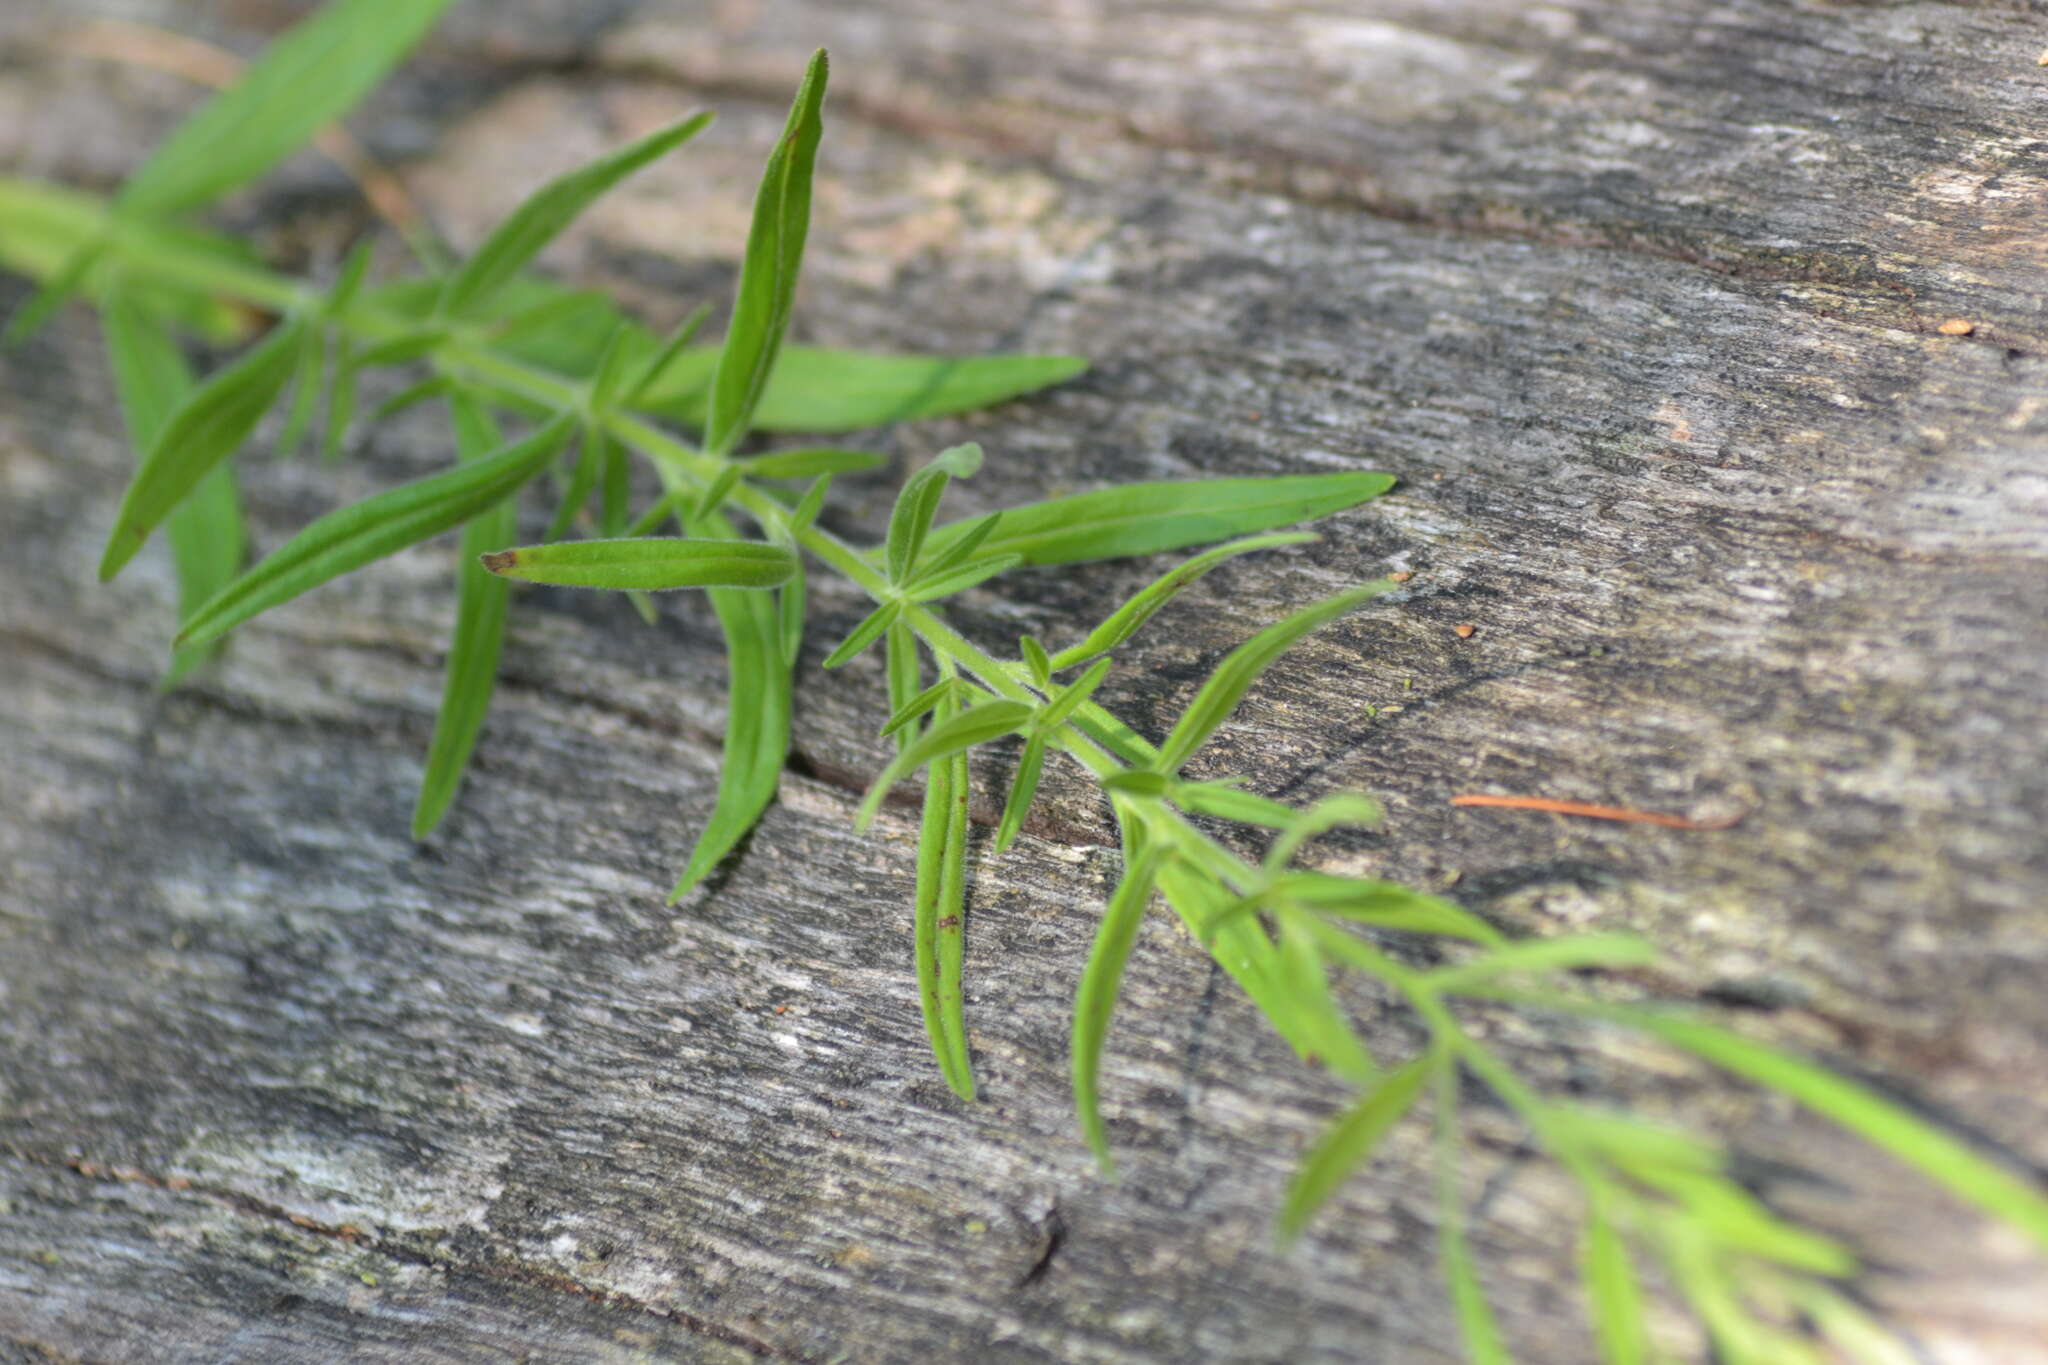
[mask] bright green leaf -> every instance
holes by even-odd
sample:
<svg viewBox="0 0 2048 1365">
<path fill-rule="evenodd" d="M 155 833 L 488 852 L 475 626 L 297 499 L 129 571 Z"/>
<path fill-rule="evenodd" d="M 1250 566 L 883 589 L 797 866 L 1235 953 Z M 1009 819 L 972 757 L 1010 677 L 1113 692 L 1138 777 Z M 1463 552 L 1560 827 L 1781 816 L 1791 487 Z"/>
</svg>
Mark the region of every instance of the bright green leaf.
<svg viewBox="0 0 2048 1365">
<path fill-rule="evenodd" d="M 1005 355 L 954 357 L 887 354 L 790 345 L 785 347 L 749 424 L 756 431 L 824 433 L 862 430 L 907 421 L 977 410 L 1068 380 L 1088 368 L 1081 357 L 1052 355 Z M 704 383 L 713 351 L 683 352 L 636 405 L 699 426 L 704 422 Z"/>
<path fill-rule="evenodd" d="M 874 782 L 855 816 L 857 828 L 865 831 L 890 788 L 902 777 L 933 760 L 1015 732 L 1028 722 L 1032 708 L 1024 703 L 1003 699 L 978 704 L 932 727 L 901 752 Z"/>
<path fill-rule="evenodd" d="M 813 173 L 822 126 L 821 108 L 828 77 L 827 57 L 821 49 L 811 57 L 782 135 L 765 168 L 757 196 L 729 329 L 710 388 L 703 448 L 713 456 L 726 456 L 748 432 L 786 334 L 809 223 Z"/>
<path fill-rule="evenodd" d="M 179 642 L 196 644 L 215 637 L 258 614 L 335 577 L 471 519 L 508 497 L 545 467 L 571 426 L 566 416 L 496 454 L 399 487 L 320 518 L 222 590 L 185 622 Z"/>
<path fill-rule="evenodd" d="M 561 586 L 648 591 L 713 587 L 759 590 L 786 583 L 794 569 L 794 554 L 783 546 L 740 540 L 705 540 L 665 537 L 627 539 L 571 541 L 506 550 L 486 556 L 482 562 L 491 572 L 526 581 Z"/>
<path fill-rule="evenodd" d="M 843 666 L 871 646 L 901 615 L 903 604 L 897 600 L 891 600 L 883 603 L 870 612 L 824 660 L 823 667 L 829 670 Z"/>
<path fill-rule="evenodd" d="M 1053 671 L 1063 670 L 1112 650 L 1128 640 L 1181 591 L 1227 559 L 1259 550 L 1316 541 L 1319 537 L 1305 531 L 1249 537 L 1213 548 L 1177 566 L 1131 598 L 1079 644 L 1061 652 L 1052 662 Z"/>
<path fill-rule="evenodd" d="M 1393 486 L 1392 476 L 1370 473 L 1331 474 L 1129 484 L 1005 510 L 1002 531 L 982 547 L 983 556 L 1022 553 L 1029 564 L 1049 565 L 1168 551 L 1327 516 L 1378 496 Z M 972 523 L 950 523 L 931 532 L 931 551 L 942 551 Z"/>
<path fill-rule="evenodd" d="M 1163 771 L 1176 772 L 1230 714 L 1258 677 L 1294 643 L 1392 587 L 1383 580 L 1344 592 L 1302 610 L 1266 628 L 1226 656 L 1203 685 L 1162 746 L 1158 767 Z"/>
<path fill-rule="evenodd" d="M 1047 742 L 1043 735 L 1034 734 L 1026 743 L 999 822 L 995 840 L 995 851 L 999 854 L 1006 851 L 1017 836 L 1028 813 L 1042 774 Z"/>
<path fill-rule="evenodd" d="M 875 453 L 848 449 L 822 447 L 785 450 L 748 458 L 737 462 L 749 477 L 770 478 L 803 478 L 826 474 L 857 472 L 879 467 L 887 463 L 886 457 Z"/>
<path fill-rule="evenodd" d="M 1106 1174 L 1114 1165 L 1099 1107 L 1098 1088 L 1101 1056 L 1123 976 L 1146 907 L 1167 852 L 1165 844 L 1142 844 L 1104 912 L 1076 993 L 1074 1018 L 1071 1030 L 1071 1072 L 1077 1115 L 1085 1137 Z"/>
</svg>

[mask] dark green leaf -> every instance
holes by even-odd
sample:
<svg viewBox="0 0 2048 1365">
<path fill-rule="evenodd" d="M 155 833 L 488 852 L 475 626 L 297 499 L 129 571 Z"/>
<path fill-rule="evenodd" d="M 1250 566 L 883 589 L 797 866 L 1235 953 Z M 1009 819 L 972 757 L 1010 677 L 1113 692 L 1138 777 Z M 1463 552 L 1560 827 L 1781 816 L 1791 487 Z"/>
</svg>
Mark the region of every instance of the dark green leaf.
<svg viewBox="0 0 2048 1365">
<path fill-rule="evenodd" d="M 485 556 L 484 564 L 491 572 L 531 582 L 561 586 L 644 591 L 712 587 L 758 590 L 775 587 L 789 580 L 794 568 L 794 554 L 783 546 L 740 540 L 705 540 L 663 537 L 608 540 L 583 540 L 516 548 Z"/>
<path fill-rule="evenodd" d="M 1176 772 L 1230 714 L 1257 678 L 1295 642 L 1390 588 L 1392 583 L 1384 580 L 1335 595 L 1290 616 L 1264 630 L 1226 656 L 1203 685 L 1162 746 L 1158 767 L 1163 771 Z"/>
<path fill-rule="evenodd" d="M 321 447 L 322 460 L 331 462 L 340 456 L 349 426 L 353 420 L 356 406 L 358 364 L 348 337 L 344 335 L 338 342 L 332 381 L 329 389 Z"/>
<path fill-rule="evenodd" d="M 1002 530 L 980 549 L 983 556 L 1020 552 L 1033 565 L 1059 564 L 1167 551 L 1326 516 L 1383 494 L 1395 483 L 1391 476 L 1372 472 L 1131 484 L 1005 510 Z M 931 532 L 931 550 L 940 552 L 972 523 L 950 523 Z"/>
<path fill-rule="evenodd" d="M 458 317 L 475 316 L 485 302 L 601 196 L 630 175 L 689 140 L 710 123 L 713 115 L 705 111 L 665 127 L 571 172 L 561 175 L 532 194 L 495 228 L 480 247 L 449 278 L 439 302 L 439 312 Z"/>
<path fill-rule="evenodd" d="M 1180 591 L 1226 560 L 1258 550 L 1318 540 L 1312 533 L 1292 532 L 1246 538 L 1216 547 L 1183 563 L 1128 600 L 1079 644 L 1061 652 L 1051 663 L 1056 672 L 1112 650 L 1128 640 Z"/>
<path fill-rule="evenodd" d="M 103 320 L 113 373 L 131 441 L 139 449 L 146 449 L 193 386 L 191 371 L 168 333 L 150 319 L 125 292 L 108 297 L 103 306 Z M 237 575 L 247 546 L 232 467 L 217 466 L 169 516 L 166 527 L 178 579 L 181 612 L 189 613 Z M 164 684 L 171 686 L 218 650 L 203 646 L 176 652 Z"/>
<path fill-rule="evenodd" d="M 110 580 L 141 548 L 157 525 L 211 470 L 233 455 L 279 398 L 294 369 L 303 323 L 293 322 L 276 327 L 264 340 L 191 391 L 164 423 L 124 495 L 99 571 L 101 581 Z"/>
<path fill-rule="evenodd" d="M 624 449 L 601 427 L 592 433 L 591 439 L 596 446 L 600 473 L 600 532 L 604 537 L 617 538 L 625 535 L 631 495 L 630 478 L 630 462 Z"/>
<path fill-rule="evenodd" d="M 775 452 L 738 461 L 747 476 L 765 478 L 805 478 L 819 475 L 862 471 L 875 468 L 887 463 L 886 457 L 875 453 L 839 448 L 806 448 Z"/>
<path fill-rule="evenodd" d="M 1071 1071 L 1078 1120 L 1088 1143 L 1106 1174 L 1114 1165 L 1099 1107 L 1099 1065 L 1123 974 L 1155 882 L 1166 857 L 1166 846 L 1155 842 L 1139 844 L 1135 858 L 1104 911 L 1076 995 L 1074 1020 L 1071 1030 Z"/>
<path fill-rule="evenodd" d="M 814 53 L 797 93 L 783 134 L 767 164 L 757 195 L 731 322 L 710 389 L 704 439 L 707 454 L 726 456 L 746 434 L 776 363 L 786 332 L 809 224 L 813 172 L 822 125 L 821 108 L 829 73 L 825 52 Z"/>
<path fill-rule="evenodd" d="M 1413 1060 L 1385 1076 L 1323 1133 L 1308 1153 L 1289 1186 L 1278 1220 L 1280 1236 L 1288 1241 L 1298 1237 L 1313 1216 L 1374 1151 L 1386 1135 L 1413 1106 L 1430 1071 L 1428 1057 Z"/>
<path fill-rule="evenodd" d="M 335 577 L 446 530 L 484 512 L 511 495 L 545 466 L 571 427 L 566 416 L 496 454 L 399 487 L 320 518 L 216 595 L 185 623 L 180 643 L 199 643 L 219 635 L 255 615 Z"/>
<path fill-rule="evenodd" d="M 900 601 L 891 600 L 880 605 L 861 621 L 824 661 L 823 667 L 829 670 L 842 666 L 866 650 L 900 617 L 903 607 Z"/>
<path fill-rule="evenodd" d="M 1032 709 L 1024 703 L 1003 699 L 980 703 L 932 727 L 901 752 L 875 781 L 861 804 L 855 821 L 858 829 L 865 831 L 890 788 L 902 777 L 933 760 L 1015 732 L 1027 723 Z"/>
<path fill-rule="evenodd" d="M 436 827 L 457 794 L 491 701 L 509 606 L 510 583 L 484 569 L 479 558 L 509 545 L 517 533 L 517 500 L 505 498 L 464 525 L 458 567 L 458 610 L 447 659 L 443 696 L 413 816 L 412 838 L 423 841 Z M 457 391 L 449 401 L 460 460 L 468 465 L 482 460 L 501 444 L 498 430 L 483 407 L 468 395 Z"/>
<path fill-rule="evenodd" d="M 736 847 L 775 796 L 789 747 L 792 708 L 790 664 L 784 641 L 785 625 L 776 599 L 767 593 L 714 587 L 708 595 L 726 638 L 729 676 L 729 708 L 717 803 L 669 900 L 678 901 Z M 716 515 L 688 524 L 693 535 L 733 536 L 733 527 L 724 517 Z"/>
<path fill-rule="evenodd" d="M 342 116 L 377 85 L 435 23 L 449 0 L 332 0 L 270 45 L 237 81 L 180 125 L 127 181 L 116 204 L 129 216 L 164 217 L 189 211 L 259 177 L 311 139 L 321 126 Z"/>
</svg>

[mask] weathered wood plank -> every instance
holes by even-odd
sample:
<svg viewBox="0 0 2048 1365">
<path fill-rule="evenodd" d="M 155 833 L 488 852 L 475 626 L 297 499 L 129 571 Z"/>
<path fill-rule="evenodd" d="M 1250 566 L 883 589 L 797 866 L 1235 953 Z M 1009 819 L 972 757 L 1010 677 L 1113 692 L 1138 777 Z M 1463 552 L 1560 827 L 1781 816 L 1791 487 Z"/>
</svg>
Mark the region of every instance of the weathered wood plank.
<svg viewBox="0 0 2048 1365">
<path fill-rule="evenodd" d="M 542 175 L 701 100 L 725 111 L 719 134 L 636 182 L 548 260 L 666 320 L 728 286 L 752 176 L 808 47 L 834 48 L 835 91 L 802 331 L 818 341 L 912 348 L 1085 350 L 1098 368 L 1054 396 L 878 438 L 908 457 L 971 434 L 995 456 L 963 509 L 1126 478 L 1374 466 L 1405 483 L 1305 553 L 1225 568 L 1159 625 L 1109 700 L 1160 729 L 1224 648 L 1292 604 L 1390 566 L 1417 572 L 1405 595 L 1334 627 L 1259 689 L 1212 759 L 1293 797 L 1358 786 L 1389 798 L 1389 831 L 1332 847 L 1336 862 L 1442 885 L 1517 930 L 1636 926 L 1671 952 L 1663 988 L 1759 1005 L 1757 1022 L 2043 1169 L 2048 781 L 2037 752 L 2048 682 L 2048 511 L 2038 4 L 1058 5 L 1022 21 L 916 0 L 866 7 L 763 4 L 474 7 L 356 124 L 463 242 Z M 982 1105 L 955 1105 L 925 1060 L 907 956 L 910 821 L 855 839 L 845 816 L 880 759 L 876 671 L 815 668 L 860 604 L 825 589 L 783 798 L 734 870 L 678 916 L 658 901 L 710 797 L 723 688 L 709 613 L 677 601 L 654 631 L 588 596 L 527 594 L 477 772 L 443 835 L 416 850 L 404 825 L 437 694 L 450 551 L 423 549 L 244 629 L 221 669 L 169 698 L 153 693 L 171 594 L 160 558 L 102 589 L 90 573 L 127 461 L 87 320 L 0 360 L 0 1011 L 0 1338 L 11 1352 L 104 1359 L 147 1339 L 179 1358 L 431 1357 L 1148 1360 L 1452 1360 L 1454 1335 L 1435 1283 L 1417 1142 L 1400 1140 L 1296 1253 L 1274 1252 L 1264 1227 L 1293 1156 L 1342 1091 L 1296 1064 L 1163 919 L 1143 937 L 1105 1082 L 1126 1177 L 1097 1181 L 1071 1131 L 1063 1075 L 1065 1003 L 1113 863 L 1098 810 L 1056 769 L 1020 850 L 976 865 L 970 996 Z M 2041 1265 L 1884 1163 L 1796 1117 L 1602 1034 L 1500 1018 L 1484 1025 L 1537 1075 L 1729 1133 L 1780 1199 L 1850 1237 L 1884 1268 L 1866 1287 L 1938 1359 L 2045 1360 Z M 28 46 L 0 80 L 0 164 L 102 185 L 132 164 L 184 91 Z M 1494 1191 L 1476 1235 L 1500 1309 L 1528 1360 L 1581 1361 L 1560 1183 L 1482 1113 Z M 250 461 L 251 502 L 266 545 L 323 508 L 446 457 L 425 417 L 398 422 L 342 471 Z M 1157 568 L 1122 565 L 1009 579 L 960 613 L 979 638 L 1069 637 Z M 362 221 L 336 174 L 309 157 L 232 212 L 289 256 L 327 257 Z M 1753 814 L 1707 836 L 1447 808 L 1471 788 Z M 218 6 L 212 36 L 245 45 L 292 7 Z M 874 533 L 894 482 L 859 482 L 836 524 Z M 4 22 L 40 45 L 75 8 L 28 4 Z M 1361 997 L 1396 1052 L 1404 1024 Z M 185 6 L 130 6 L 183 28 Z"/>
</svg>

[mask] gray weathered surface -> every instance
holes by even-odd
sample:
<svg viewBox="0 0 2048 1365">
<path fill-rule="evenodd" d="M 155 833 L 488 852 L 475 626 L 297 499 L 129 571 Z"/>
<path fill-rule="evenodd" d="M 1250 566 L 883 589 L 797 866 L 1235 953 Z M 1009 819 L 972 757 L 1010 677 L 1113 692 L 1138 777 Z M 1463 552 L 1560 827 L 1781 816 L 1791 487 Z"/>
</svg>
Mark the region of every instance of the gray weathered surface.
<svg viewBox="0 0 2048 1365">
<path fill-rule="evenodd" d="M 1879 1082 L 2037 1170 L 2048 1167 L 2048 774 L 2040 744 L 2048 686 L 2048 174 L 2040 4 L 1657 3 L 1049 4 L 1025 19 L 937 1 L 471 6 L 357 125 L 464 242 L 541 175 L 701 100 L 726 112 L 716 134 L 627 188 L 550 261 L 666 321 L 730 281 L 750 183 L 806 49 L 829 44 L 837 71 L 802 334 L 880 348 L 1085 350 L 1093 374 L 1043 399 L 883 438 L 911 457 L 971 433 L 997 456 L 962 507 L 1129 477 L 1375 467 L 1404 483 L 1304 553 L 1226 568 L 1152 632 L 1110 700 L 1156 732 L 1223 648 L 1292 604 L 1392 566 L 1416 571 L 1405 595 L 1336 626 L 1270 676 L 1213 758 L 1296 798 L 1352 786 L 1386 795 L 1390 828 L 1327 856 L 1439 887 L 1519 931 L 1632 926 L 1670 951 L 1664 990 L 1761 1002 L 1753 1027 Z M 0 1338 L 8 1358 L 337 1358 L 1442 1361 L 1456 1356 L 1433 1270 L 1418 1141 L 1401 1139 L 1296 1252 L 1275 1252 L 1264 1229 L 1292 1158 L 1343 1092 L 1297 1064 L 1164 918 L 1142 938 L 1106 1081 L 1125 1178 L 1099 1182 L 1072 1133 L 1064 1085 L 1064 1009 L 1114 857 L 1082 788 L 1055 772 L 1020 851 L 976 866 L 969 989 L 983 1104 L 953 1103 L 926 1060 L 907 957 L 910 824 L 855 838 L 846 815 L 880 758 L 876 670 L 805 671 L 785 796 L 729 875 L 676 915 L 659 898 L 709 800 L 723 689 L 708 612 L 679 600 L 649 632 L 619 604 L 552 592 L 523 600 L 477 772 L 443 834 L 416 849 L 404 827 L 437 693 L 451 547 L 421 550 L 246 627 L 223 667 L 167 698 L 151 686 L 170 624 L 168 566 L 156 551 L 107 589 L 91 573 L 127 462 L 90 321 L 77 315 L 0 367 Z M 1607 1035 L 1500 1018 L 1482 1025 L 1538 1076 L 1721 1130 L 1752 1154 L 1801 1168 L 1767 1189 L 1867 1251 L 1872 1297 L 1938 1361 L 2048 1360 L 2043 1268 L 2004 1235 L 1817 1124 Z M 52 53 L 65 5 L 36 0 L 0 20 L 0 166 L 108 185 L 190 92 Z M 1563 1237 L 1570 1196 L 1498 1116 L 1481 1116 L 1498 1179 L 1476 1234 L 1498 1305 L 1528 1360 L 1585 1360 Z M 252 508 L 266 546 L 318 511 L 444 458 L 431 422 L 404 419 L 341 471 L 249 461 Z M 1069 638 L 1157 566 L 1122 565 L 1010 579 L 961 613 L 981 639 Z M 362 221 L 336 173 L 310 157 L 232 212 L 289 256 L 326 258 Z M 1753 814 L 1733 832 L 1693 834 L 1446 807 L 1464 789 Z M 208 7 L 212 36 L 244 47 L 291 9 L 249 0 Z M 873 480 L 837 515 L 873 533 L 893 482 Z M 851 593 L 822 591 L 818 644 L 856 619 Z M 155 0 L 122 9 L 189 29 L 197 7 Z"/>
</svg>

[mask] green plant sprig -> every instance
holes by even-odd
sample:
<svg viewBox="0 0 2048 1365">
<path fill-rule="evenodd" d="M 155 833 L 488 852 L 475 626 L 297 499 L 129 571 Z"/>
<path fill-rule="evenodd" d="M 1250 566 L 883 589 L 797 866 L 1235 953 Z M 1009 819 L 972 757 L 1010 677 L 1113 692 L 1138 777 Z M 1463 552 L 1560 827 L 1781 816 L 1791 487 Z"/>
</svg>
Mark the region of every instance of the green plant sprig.
<svg viewBox="0 0 2048 1365">
<path fill-rule="evenodd" d="M 1717 1142 L 1541 1094 L 1469 1028 L 1469 1009 L 1560 1012 L 1638 1031 L 1801 1102 L 2048 1247 L 2048 1201 L 2034 1182 L 1827 1069 L 1675 1012 L 1612 1003 L 1576 990 L 1571 973 L 1643 965 L 1653 954 L 1640 939 L 1611 933 L 1512 941 L 1468 909 L 1408 887 L 1296 866 L 1301 851 L 1330 830 L 1378 824 L 1378 804 L 1345 794 L 1299 809 L 1184 769 L 1283 652 L 1394 586 L 1387 580 L 1338 593 L 1265 628 L 1222 660 L 1162 742 L 1151 744 L 1093 699 L 1127 643 L 1182 590 L 1226 559 L 1314 540 L 1279 528 L 1342 511 L 1386 492 L 1392 479 L 1366 473 L 1125 485 L 941 524 L 945 493 L 984 461 L 975 444 L 945 450 L 905 483 L 880 546 L 857 547 L 816 523 L 835 475 L 878 466 L 880 456 L 832 446 L 746 455 L 753 432 L 831 433 L 978 407 L 1070 377 L 1074 357 L 884 357 L 785 345 L 805 239 L 828 73 L 822 52 L 809 65 L 758 191 L 731 319 L 721 344 L 694 345 L 704 308 L 660 338 L 608 304 L 530 275 L 536 254 L 608 189 L 704 132 L 710 115 L 691 115 L 543 186 L 447 272 L 371 285 L 366 247 L 324 289 L 273 274 L 188 216 L 269 169 L 366 92 L 423 35 L 447 0 L 333 0 L 168 139 L 110 206 L 56 187 L 0 178 L 0 262 L 42 284 L 10 330 L 24 335 L 74 293 L 98 305 L 138 464 L 101 564 L 110 578 L 163 526 L 174 550 L 183 615 L 170 680 L 197 668 L 236 626 L 331 579 L 441 532 L 461 528 L 463 552 L 444 695 L 413 821 L 424 839 L 452 805 L 486 716 L 515 580 L 621 590 L 648 614 L 651 591 L 706 591 L 726 637 L 731 703 L 717 802 L 672 894 L 679 900 L 732 852 L 774 796 L 786 756 L 810 565 L 823 566 L 866 593 L 875 607 L 824 659 L 828 669 L 882 646 L 893 754 L 854 814 L 865 829 L 894 785 L 924 771 L 912 940 L 921 1011 L 942 1077 L 963 1100 L 975 1095 L 963 991 L 971 750 L 1016 739 L 1022 750 L 994 837 L 997 854 L 1021 835 L 1045 764 L 1061 754 L 1096 782 L 1117 824 L 1124 862 L 1075 993 L 1070 1073 L 1082 1135 L 1107 1173 L 1112 1149 L 1098 1084 L 1119 987 L 1146 912 L 1162 898 L 1295 1050 L 1357 1091 L 1304 1159 L 1277 1216 L 1282 1239 L 1296 1238 L 1394 1128 L 1431 1097 L 1442 1269 L 1469 1357 L 1483 1363 L 1509 1358 L 1465 1234 L 1460 1081 L 1490 1091 L 1583 1191 L 1579 1266 L 1602 1358 L 1623 1365 L 1659 1358 L 1638 1267 L 1654 1262 L 1729 1361 L 1901 1360 L 1898 1344 L 1844 1292 L 1859 1266 L 1849 1249 L 1774 1212 L 1733 1179 Z M 342 451 L 362 370 L 406 366 L 426 371 L 383 409 L 446 402 L 457 456 L 451 467 L 326 515 L 249 569 L 230 461 L 278 410 L 287 454 L 324 401 L 323 450 Z M 986 651 L 945 621 L 943 600 L 1015 570 L 1219 543 L 1166 573 L 1078 639 L 1057 649 L 1025 636 L 1013 660 Z M 1428 1035 L 1421 1053 L 1390 1066 L 1357 1034 L 1335 984 L 1349 975 L 1406 1003 Z M 203 381 L 187 369 L 175 332 L 225 339 L 249 307 L 278 317 L 267 336 Z M 515 545 L 517 497 L 552 476 L 559 488 L 545 544 Z M 1264 858 L 1249 862 L 1202 827 L 1211 820 L 1270 832 Z M 634 515 L 627 455 L 652 466 L 662 494 Z M 1381 946 L 1390 937 L 1426 940 L 1438 967 L 1411 967 Z M 765 485 L 809 477 L 794 497 Z"/>
</svg>

